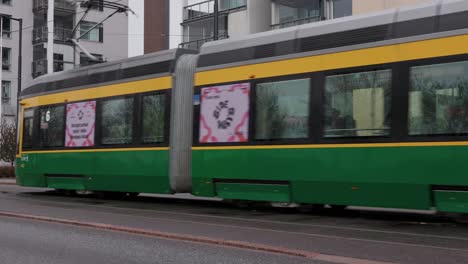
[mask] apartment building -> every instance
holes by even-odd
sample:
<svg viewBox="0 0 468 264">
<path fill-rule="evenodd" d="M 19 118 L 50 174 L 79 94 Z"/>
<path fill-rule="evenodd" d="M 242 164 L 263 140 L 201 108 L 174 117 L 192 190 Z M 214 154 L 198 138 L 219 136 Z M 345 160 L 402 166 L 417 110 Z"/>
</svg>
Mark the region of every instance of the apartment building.
<svg viewBox="0 0 468 264">
<path fill-rule="evenodd" d="M 320 21 L 371 12 L 391 8 L 401 7 L 430 1 L 432 0 L 218 0 L 218 39 L 233 38 L 244 35 Z M 203 43 L 214 40 L 214 24 L 215 0 L 182 0 L 178 1 L 171 1 L 170 10 L 171 17 L 170 36 L 170 47 L 174 48 L 178 46 L 194 49 L 199 48 Z"/>
<path fill-rule="evenodd" d="M 96 62 L 89 59 L 82 50 L 71 42 L 69 38 L 82 36 L 78 43 L 96 57 L 103 61 L 109 61 L 127 58 L 133 52 L 134 46 L 130 51 L 129 29 L 129 21 L 135 17 L 131 14 L 117 13 L 101 25 L 94 27 L 115 11 L 104 7 L 102 0 L 95 1 L 96 3 L 86 15 L 86 19 L 79 23 L 86 10 L 80 6 L 70 5 L 66 0 L 0 0 L 0 15 L 5 16 L 3 20 L 3 34 L 2 97 L 0 111 L 0 118 L 12 122 L 16 121 L 16 111 L 18 76 L 18 60 L 19 26 L 17 22 L 7 18 L 23 18 L 22 65 L 22 88 L 27 87 L 31 80 L 45 74 L 71 69 L 80 65 L 86 65 Z M 118 2 L 127 5 L 129 0 L 122 0 Z M 73 30 L 78 23 L 76 31 L 73 35 Z M 90 28 L 94 28 L 88 33 L 84 35 Z"/>
</svg>

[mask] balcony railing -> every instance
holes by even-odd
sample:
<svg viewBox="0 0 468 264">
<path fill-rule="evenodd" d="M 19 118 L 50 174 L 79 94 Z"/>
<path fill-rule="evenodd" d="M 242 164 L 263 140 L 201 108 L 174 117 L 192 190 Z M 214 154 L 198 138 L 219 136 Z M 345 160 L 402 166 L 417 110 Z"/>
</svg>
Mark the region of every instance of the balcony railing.
<svg viewBox="0 0 468 264">
<path fill-rule="evenodd" d="M 67 43 L 70 38 L 72 33 L 72 29 L 59 28 L 54 28 L 54 41 L 56 42 Z M 41 27 L 37 28 L 34 28 L 32 32 L 33 32 L 33 43 L 35 44 L 48 41 L 48 27 Z"/>
<path fill-rule="evenodd" d="M 59 10 L 71 12 L 75 12 L 75 7 L 72 5 L 71 5 L 63 0 L 55 0 L 54 3 L 54 5 L 55 9 L 59 9 Z M 33 0 L 33 11 L 36 11 L 43 10 L 48 8 L 48 0 Z"/>
<path fill-rule="evenodd" d="M 33 78 L 39 77 L 39 76 L 47 74 L 47 60 L 43 59 L 45 60 L 37 60 L 32 62 L 32 74 Z"/>
<path fill-rule="evenodd" d="M 314 16 L 312 17 L 311 17 L 295 20 L 285 22 L 272 25 L 271 24 L 271 28 L 272 30 L 290 27 L 309 23 L 316 22 L 323 20 L 324 19 L 320 16 Z"/>
<path fill-rule="evenodd" d="M 44 59 L 42 60 L 37 60 L 32 62 L 32 76 L 35 78 L 48 73 L 48 69 L 47 71 L 48 66 L 47 64 L 48 60 Z M 73 62 L 58 60 L 54 60 L 53 65 L 54 72 L 58 72 L 66 70 L 72 69 L 74 66 Z"/>
<path fill-rule="evenodd" d="M 48 27 L 39 27 L 37 28 L 33 28 L 32 32 L 33 36 L 32 40 L 33 44 L 35 44 L 43 42 L 47 42 L 48 38 Z"/>
<path fill-rule="evenodd" d="M 179 47 L 182 48 L 196 50 L 200 49 L 200 48 L 204 43 L 214 41 L 214 38 L 212 37 L 208 37 L 210 38 L 207 38 L 196 40 L 185 42 L 180 44 Z M 227 35 L 221 35 L 217 38 L 220 40 L 229 38 L 229 36 Z"/>
<path fill-rule="evenodd" d="M 184 7 L 183 18 L 184 20 L 188 20 L 200 18 L 209 16 L 214 14 L 214 6 L 215 0 L 206 1 L 187 6 Z M 219 1 L 219 12 L 224 12 L 232 10 L 237 9 L 243 8 L 247 6 L 247 0 L 216 0 Z"/>
<path fill-rule="evenodd" d="M 54 28 L 54 41 L 59 42 L 67 43 L 72 37 L 71 35 L 73 31 L 72 29 L 60 28 Z"/>
</svg>

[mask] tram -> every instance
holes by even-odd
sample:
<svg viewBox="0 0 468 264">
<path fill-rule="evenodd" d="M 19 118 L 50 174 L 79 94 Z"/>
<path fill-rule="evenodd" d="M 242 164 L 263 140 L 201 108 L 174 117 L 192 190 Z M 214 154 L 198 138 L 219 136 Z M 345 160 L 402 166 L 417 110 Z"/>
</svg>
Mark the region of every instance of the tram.
<svg viewBox="0 0 468 264">
<path fill-rule="evenodd" d="M 20 149 L 17 159 L 17 180 L 19 185 L 59 189 L 130 193 L 191 193 L 197 196 L 253 201 L 263 201 L 285 206 L 311 204 L 342 206 L 361 206 L 436 210 L 442 212 L 468 213 L 468 1 L 450 0 L 403 9 L 388 10 L 367 15 L 348 17 L 255 34 L 237 39 L 229 39 L 205 44 L 199 52 L 177 49 L 72 70 L 39 78 L 22 93 Z"/>
</svg>

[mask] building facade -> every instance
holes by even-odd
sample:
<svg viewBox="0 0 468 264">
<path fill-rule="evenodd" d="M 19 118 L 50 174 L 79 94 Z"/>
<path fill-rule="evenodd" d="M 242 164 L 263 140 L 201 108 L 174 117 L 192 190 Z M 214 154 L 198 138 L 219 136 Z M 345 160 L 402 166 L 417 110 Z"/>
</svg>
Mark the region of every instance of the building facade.
<svg viewBox="0 0 468 264">
<path fill-rule="evenodd" d="M 66 0 L 0 0 L 0 15 L 5 16 L 3 20 L 3 35 L 2 96 L 0 112 L 1 119 L 14 123 L 16 119 L 18 77 L 19 27 L 18 22 L 7 19 L 10 17 L 23 19 L 22 64 L 22 88 L 27 87 L 31 80 L 45 74 L 71 69 L 80 65 L 87 65 L 95 62 L 89 59 L 82 50 L 71 42 L 69 38 L 82 36 L 78 43 L 93 55 L 103 61 L 109 61 L 126 58 L 130 55 L 130 18 L 135 16 L 121 13 L 116 14 L 102 24 L 94 28 L 89 33 L 84 34 L 111 14 L 114 10 L 105 8 L 101 1 L 90 10 L 83 21 L 77 25 L 85 13 L 85 9 L 78 6 L 70 5 Z M 133 0 L 123 0 L 118 3 L 125 4 Z M 75 25 L 77 29 L 73 35 Z"/>
<path fill-rule="evenodd" d="M 432 0 L 218 0 L 218 39 L 233 38 L 244 35 L 320 21 L 361 14 L 392 8 L 396 8 L 430 1 Z M 203 43 L 214 40 L 214 26 L 215 0 L 182 0 L 178 1 L 171 1 L 170 11 L 171 17 L 170 36 L 170 47 L 174 48 L 178 46 L 194 49 L 199 48 Z"/>
</svg>

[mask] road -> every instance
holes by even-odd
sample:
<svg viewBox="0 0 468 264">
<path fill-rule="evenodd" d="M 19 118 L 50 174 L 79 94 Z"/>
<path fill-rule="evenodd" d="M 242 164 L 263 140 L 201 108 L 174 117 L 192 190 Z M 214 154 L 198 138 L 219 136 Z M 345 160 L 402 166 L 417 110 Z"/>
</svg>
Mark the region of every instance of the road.
<svg viewBox="0 0 468 264">
<path fill-rule="evenodd" d="M 204 243 L 171 240 L 146 236 L 34 221 L 17 220 L 9 217 L 0 217 L 2 249 L 9 243 L 3 237 L 12 237 L 17 249 L 23 243 L 39 254 L 43 245 L 48 245 L 46 238 L 58 238 L 59 243 L 52 244 L 59 249 L 65 245 L 76 250 L 71 253 L 92 255 L 92 246 L 89 253 L 83 246 L 92 243 L 86 239 L 98 240 L 96 252 L 107 252 L 100 257 L 108 254 L 121 263 L 127 256 L 131 260 L 133 256 L 150 256 L 148 260 L 143 259 L 137 263 L 321 263 L 329 257 L 329 263 L 365 263 L 369 261 L 397 263 L 468 263 L 468 225 L 459 224 L 427 212 L 414 212 L 410 211 L 388 212 L 359 208 L 338 213 L 331 210 L 309 213 L 298 213 L 292 210 L 281 210 L 261 207 L 251 208 L 238 208 L 216 200 L 173 199 L 162 196 L 146 196 L 128 200 L 102 200 L 85 197 L 68 197 L 44 190 L 14 186 L 0 185 L 0 211 L 65 219 L 83 222 L 99 223 L 158 232 L 167 232 L 175 235 L 235 241 L 242 243 L 259 244 L 321 255 L 325 258 L 308 259 L 241 249 L 233 247 L 221 247 Z M 176 262 L 151 262 L 151 251 L 157 249 L 169 261 L 171 257 L 178 258 Z M 190 248 L 191 261 L 186 262 L 177 252 L 185 252 Z M 34 238 L 27 244 L 19 238 L 32 233 Z M 75 234 L 69 242 L 67 233 Z M 15 257 L 15 251 L 10 251 L 10 257 Z M 105 241 L 114 241 L 112 245 L 107 245 Z M 128 245 L 132 246 L 128 250 L 124 250 Z"/>
</svg>

